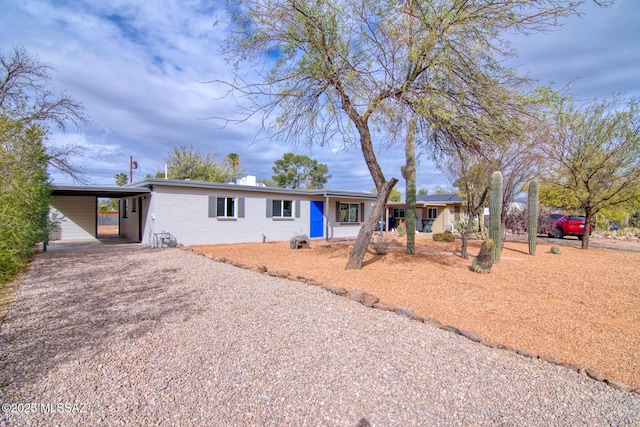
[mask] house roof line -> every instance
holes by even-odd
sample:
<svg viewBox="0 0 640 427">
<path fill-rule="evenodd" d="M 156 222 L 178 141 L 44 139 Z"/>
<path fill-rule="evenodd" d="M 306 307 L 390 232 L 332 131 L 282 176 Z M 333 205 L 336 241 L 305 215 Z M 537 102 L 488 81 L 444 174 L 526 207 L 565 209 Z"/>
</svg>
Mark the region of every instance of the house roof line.
<svg viewBox="0 0 640 427">
<path fill-rule="evenodd" d="M 147 178 L 121 186 L 58 185 L 54 184 L 52 194 L 60 196 L 90 196 L 110 198 L 119 198 L 151 193 L 154 186 L 165 186 L 195 188 L 218 190 L 233 190 L 245 192 L 260 192 L 265 193 L 316 196 L 337 198 L 341 197 L 354 199 L 375 200 L 376 194 L 368 192 L 362 192 L 342 190 L 318 189 L 311 190 L 303 189 L 293 189 L 277 187 L 267 187 L 226 183 L 221 183 L 177 180 L 167 180 L 160 178 Z"/>
<path fill-rule="evenodd" d="M 123 188 L 136 188 L 145 187 L 150 189 L 154 186 L 166 186 L 196 188 L 219 190 L 237 190 L 251 192 L 258 192 L 286 194 L 331 197 L 339 197 L 360 198 L 370 200 L 375 200 L 376 194 L 368 192 L 362 192 L 342 190 L 318 189 L 309 190 L 305 189 L 294 189 L 275 187 L 244 185 L 229 183 L 204 182 L 198 181 L 176 180 L 159 178 L 147 178 L 128 184 Z"/>
<path fill-rule="evenodd" d="M 416 201 L 416 207 L 441 207 L 457 203 L 458 202 L 452 202 L 432 201 Z M 391 208 L 399 208 L 406 207 L 406 202 L 387 202 L 387 206 Z"/>
<path fill-rule="evenodd" d="M 140 187 L 99 186 L 71 185 L 54 185 L 52 187 L 52 195 L 61 196 L 89 196 L 109 198 L 119 198 L 138 195 L 147 194 L 151 192 L 150 188 Z"/>
</svg>

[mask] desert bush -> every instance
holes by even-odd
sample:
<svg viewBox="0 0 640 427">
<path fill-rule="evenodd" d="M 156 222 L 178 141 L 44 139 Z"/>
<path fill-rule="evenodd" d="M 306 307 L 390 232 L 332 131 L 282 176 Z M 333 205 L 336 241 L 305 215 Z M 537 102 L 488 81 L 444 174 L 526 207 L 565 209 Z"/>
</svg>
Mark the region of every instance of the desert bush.
<svg viewBox="0 0 640 427">
<path fill-rule="evenodd" d="M 538 224 L 537 235 L 553 235 L 556 227 L 555 225 L 555 221 L 546 217 L 546 214 L 541 213 L 538 218 Z"/>
<path fill-rule="evenodd" d="M 527 232 L 528 224 L 528 209 L 510 209 L 505 218 L 505 228 L 513 234 L 523 234 Z"/>
<path fill-rule="evenodd" d="M 433 233 L 433 237 L 432 235 L 434 241 L 442 241 L 444 240 L 444 236 L 443 233 Z"/>
<path fill-rule="evenodd" d="M 442 237 L 445 242 L 454 242 L 455 240 L 455 236 L 452 231 L 448 230 L 446 230 L 442 233 Z"/>
<path fill-rule="evenodd" d="M 466 230 L 469 218 L 465 215 L 463 215 L 458 219 L 453 221 L 452 225 L 455 231 L 462 235 L 466 232 Z M 478 220 L 474 217 L 472 221 L 471 231 L 474 233 L 478 231 Z"/>
<path fill-rule="evenodd" d="M 370 245 L 374 250 L 377 255 L 384 255 L 388 252 L 388 248 L 391 242 L 392 241 L 381 233 L 378 237 L 373 240 Z"/>
</svg>

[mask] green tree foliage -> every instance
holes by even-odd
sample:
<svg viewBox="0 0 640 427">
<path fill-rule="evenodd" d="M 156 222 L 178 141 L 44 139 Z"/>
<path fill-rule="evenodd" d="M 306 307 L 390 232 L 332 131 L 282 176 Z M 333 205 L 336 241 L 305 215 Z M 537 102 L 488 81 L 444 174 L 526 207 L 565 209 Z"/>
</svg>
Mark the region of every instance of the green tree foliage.
<svg viewBox="0 0 640 427">
<path fill-rule="evenodd" d="M 230 153 L 226 156 L 226 160 L 231 168 L 231 172 L 234 178 L 236 177 L 239 171 L 240 161 L 240 156 L 236 153 Z"/>
<path fill-rule="evenodd" d="M 526 79 L 518 78 L 513 70 L 504 68 L 504 57 L 512 55 L 508 39 L 515 33 L 531 33 L 549 29 L 557 25 L 561 17 L 574 14 L 580 2 L 557 0 L 542 1 L 508 0 L 497 2 L 440 0 L 398 2 L 385 0 L 232 0 L 226 3 L 231 17 L 230 34 L 225 52 L 236 67 L 237 78 L 228 84 L 233 92 L 241 94 L 254 103 L 248 108 L 248 116 L 260 114 L 272 137 L 295 143 L 301 141 L 313 144 L 340 144 L 359 147 L 378 191 L 378 196 L 369 216 L 363 223 L 346 267 L 359 269 L 378 220 L 382 215 L 390 192 L 397 182 L 396 178 L 387 180 L 377 160 L 373 140 L 375 135 L 385 135 L 390 143 L 399 142 L 406 132 L 404 117 L 417 114 L 417 141 L 430 141 L 435 144 L 455 142 L 478 148 L 486 135 L 513 132 L 513 111 L 520 109 L 521 101 L 513 93 Z M 444 139 L 447 134 L 457 138 Z"/>
<path fill-rule="evenodd" d="M 400 191 L 395 187 L 390 191 L 390 194 L 388 200 L 391 202 L 400 202 L 402 198 L 402 195 Z M 377 193 L 377 190 L 378 189 L 374 188 L 370 191 L 373 193 Z"/>
<path fill-rule="evenodd" d="M 615 206 L 629 206 L 636 201 L 640 190 L 640 107 L 637 100 L 623 101 L 617 98 L 610 100 L 594 101 L 583 106 L 572 104 L 560 105 L 553 117 L 553 130 L 548 139 L 549 143 L 543 147 L 548 160 L 544 175 L 544 190 L 540 194 L 547 204 L 565 208 L 578 207 L 586 218 L 586 223 L 590 224 L 596 214 L 607 208 Z M 589 249 L 589 233 L 585 233 L 582 242 L 582 249 Z"/>
<path fill-rule="evenodd" d="M 278 187 L 290 188 L 322 189 L 331 176 L 328 172 L 328 165 L 320 163 L 316 160 L 304 155 L 297 155 L 290 152 L 284 154 L 282 158 L 275 161 L 272 168 L 275 174 L 271 177 L 276 183 Z"/>
<path fill-rule="evenodd" d="M 63 130 L 72 123 L 78 126 L 86 121 L 81 104 L 62 91 L 52 88 L 50 74 L 53 67 L 40 61 L 37 56 L 31 55 L 22 47 L 17 47 L 7 55 L 0 51 L 0 177 L 1 185 L 0 200 L 0 282 L 10 281 L 27 263 L 34 244 L 46 240 L 50 227 L 48 216 L 51 189 L 48 181 L 47 166 L 53 167 L 79 181 L 83 180 L 82 171 L 70 163 L 70 156 L 79 153 L 79 147 L 72 145 L 57 147 L 45 146 L 48 126 L 52 124 Z"/>
<path fill-rule="evenodd" d="M 43 143 L 45 132 L 37 125 L 26 125 L 22 122 L 0 116 L 0 180 L 2 184 L 0 194 L 0 262 L 0 283 L 9 282 L 27 264 L 33 247 L 37 242 L 46 241 L 49 228 L 47 221 L 51 190 L 48 183 L 47 166 L 48 160 Z"/>
<path fill-rule="evenodd" d="M 122 172 L 115 175 L 114 176 L 116 185 L 119 186 L 123 186 L 127 184 L 129 179 L 127 174 Z"/>
<path fill-rule="evenodd" d="M 99 199 L 98 200 L 98 211 L 114 211 L 118 210 L 118 199 L 110 198 L 101 198 Z"/>
<path fill-rule="evenodd" d="M 186 180 L 186 179 L 203 182 L 225 182 L 234 177 L 230 164 L 224 160 L 218 160 L 215 154 L 208 153 L 204 154 L 191 145 L 188 146 L 175 146 L 170 150 L 166 159 L 168 171 L 168 179 Z M 156 174 L 156 177 L 164 177 L 164 172 L 160 171 Z"/>
</svg>

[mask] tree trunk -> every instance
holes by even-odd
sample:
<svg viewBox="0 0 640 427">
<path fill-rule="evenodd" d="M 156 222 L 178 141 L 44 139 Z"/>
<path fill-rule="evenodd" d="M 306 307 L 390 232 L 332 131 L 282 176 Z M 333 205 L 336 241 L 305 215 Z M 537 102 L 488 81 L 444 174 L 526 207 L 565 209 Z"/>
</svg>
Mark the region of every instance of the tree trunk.
<svg viewBox="0 0 640 427">
<path fill-rule="evenodd" d="M 395 177 L 388 182 L 385 177 L 375 155 L 375 151 L 372 142 L 370 130 L 368 125 L 367 118 L 360 115 L 346 93 L 339 79 L 331 82 L 341 96 L 342 102 L 342 107 L 355 125 L 360 137 L 360 146 L 363 156 L 377 189 L 377 197 L 372 211 L 368 218 L 362 224 L 345 269 L 361 269 L 364 257 L 377 223 L 384 211 L 389 196 L 391 191 L 398 181 Z"/>
<path fill-rule="evenodd" d="M 589 234 L 591 221 L 593 216 L 591 209 L 586 209 L 585 212 L 585 226 L 582 239 L 581 246 L 582 249 L 588 250 L 589 248 L 590 235 Z"/>
<path fill-rule="evenodd" d="M 462 240 L 461 257 L 467 260 L 468 256 L 467 252 L 468 246 L 469 236 L 470 236 L 473 225 L 474 216 L 470 211 L 468 214 L 468 219 L 467 224 L 464 231 L 462 235 Z"/>
<path fill-rule="evenodd" d="M 415 254 L 415 241 L 416 219 L 416 159 L 415 145 L 416 119 L 412 117 L 408 125 L 405 149 L 406 159 L 406 164 L 402 169 L 402 174 L 406 181 L 406 201 L 405 212 L 407 240 L 407 254 Z"/>
<path fill-rule="evenodd" d="M 363 260 L 377 223 L 384 212 L 385 206 L 391 191 L 398 181 L 395 177 L 388 182 L 383 184 L 378 190 L 378 194 L 371 213 L 366 220 L 362 224 L 353 248 L 350 254 L 346 269 L 361 269 Z"/>
</svg>

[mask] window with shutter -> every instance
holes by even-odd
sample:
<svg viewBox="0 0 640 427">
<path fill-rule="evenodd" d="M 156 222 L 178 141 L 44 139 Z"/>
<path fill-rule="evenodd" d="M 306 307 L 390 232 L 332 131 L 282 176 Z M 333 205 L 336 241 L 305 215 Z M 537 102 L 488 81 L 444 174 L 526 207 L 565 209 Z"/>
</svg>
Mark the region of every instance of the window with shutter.
<svg viewBox="0 0 640 427">
<path fill-rule="evenodd" d="M 364 211 L 364 204 L 352 203 L 345 203 L 337 202 L 337 221 L 341 223 L 358 223 L 362 221 L 361 216 Z"/>
<path fill-rule="evenodd" d="M 217 217 L 216 216 L 217 211 L 216 206 L 217 208 L 216 196 L 212 195 L 209 195 L 208 200 L 208 217 L 213 218 Z"/>
</svg>

